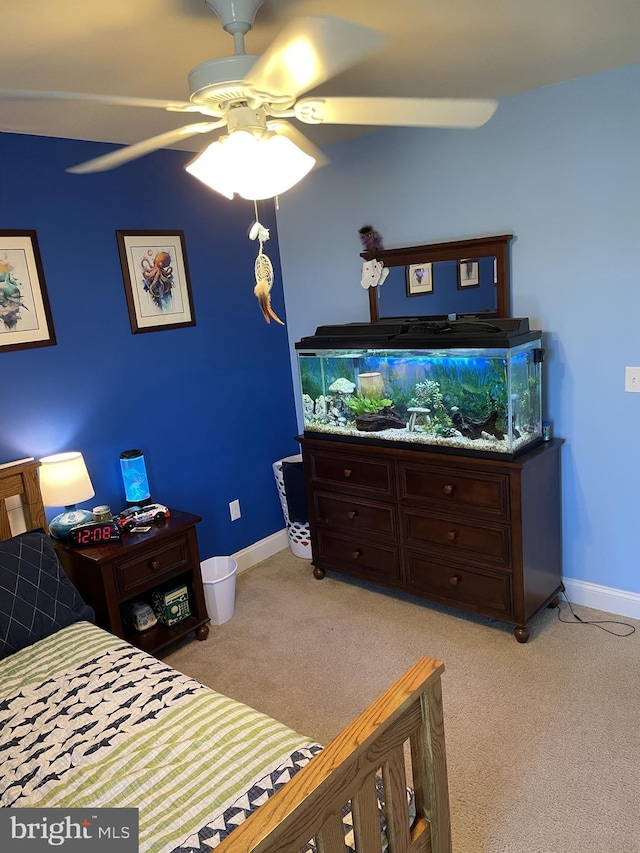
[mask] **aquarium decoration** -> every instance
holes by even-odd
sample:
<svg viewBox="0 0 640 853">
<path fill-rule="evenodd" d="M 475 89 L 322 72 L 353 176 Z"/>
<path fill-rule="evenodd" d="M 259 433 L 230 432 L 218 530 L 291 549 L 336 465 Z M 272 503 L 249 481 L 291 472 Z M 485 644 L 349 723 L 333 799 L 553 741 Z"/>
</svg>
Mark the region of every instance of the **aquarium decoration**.
<svg viewBox="0 0 640 853">
<path fill-rule="evenodd" d="M 542 363 L 541 332 L 528 331 L 528 321 L 518 320 L 479 331 L 466 326 L 429 332 L 402 324 L 347 324 L 341 327 L 320 327 L 314 336 L 296 343 L 303 408 L 305 434 L 317 434 L 335 439 L 394 444 L 400 443 L 409 447 L 497 457 L 512 457 L 542 440 Z"/>
</svg>

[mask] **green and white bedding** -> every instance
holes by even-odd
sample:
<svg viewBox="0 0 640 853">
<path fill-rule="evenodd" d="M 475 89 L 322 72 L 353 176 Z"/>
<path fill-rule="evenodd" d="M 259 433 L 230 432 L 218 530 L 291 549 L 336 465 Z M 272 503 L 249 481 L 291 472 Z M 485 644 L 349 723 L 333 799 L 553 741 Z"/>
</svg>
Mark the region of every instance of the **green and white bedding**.
<svg viewBox="0 0 640 853">
<path fill-rule="evenodd" d="M 86 622 L 77 622 L 0 660 L 0 807 L 135 807 L 139 809 L 140 851 L 147 853 L 202 853 L 211 849 L 315 755 L 321 748 L 272 719 L 207 688 L 147 654 Z"/>
</svg>

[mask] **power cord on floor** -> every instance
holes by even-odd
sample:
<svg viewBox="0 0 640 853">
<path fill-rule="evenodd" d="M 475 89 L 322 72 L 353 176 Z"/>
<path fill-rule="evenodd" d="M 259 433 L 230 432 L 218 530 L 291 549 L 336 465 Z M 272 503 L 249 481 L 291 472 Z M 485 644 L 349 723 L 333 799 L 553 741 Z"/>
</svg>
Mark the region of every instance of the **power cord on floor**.
<svg viewBox="0 0 640 853">
<path fill-rule="evenodd" d="M 575 613 L 573 606 L 566 594 L 564 583 L 561 590 L 574 620 L 562 618 L 562 610 L 558 604 L 558 619 L 565 624 L 574 624 L 591 625 L 600 628 L 600 629 L 617 637 L 623 638 L 632 635 L 636 630 L 635 626 L 625 622 L 616 620 L 585 620 Z M 619 630 L 613 630 L 603 626 L 610 625 L 620 626 L 627 630 L 621 633 Z"/>
</svg>

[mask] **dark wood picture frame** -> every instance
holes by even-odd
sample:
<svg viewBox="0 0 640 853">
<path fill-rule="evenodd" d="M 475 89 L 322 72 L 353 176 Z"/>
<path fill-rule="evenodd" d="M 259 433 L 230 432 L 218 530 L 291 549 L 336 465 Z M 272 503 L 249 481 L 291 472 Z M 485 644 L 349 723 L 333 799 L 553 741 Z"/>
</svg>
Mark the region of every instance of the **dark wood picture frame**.
<svg viewBox="0 0 640 853">
<path fill-rule="evenodd" d="M 412 297 L 425 295 L 429 295 L 433 293 L 433 271 L 432 264 L 427 262 L 410 264 L 406 266 L 406 293 L 407 297 Z"/>
<path fill-rule="evenodd" d="M 35 230 L 0 230 L 0 352 L 56 345 L 56 339 L 40 253 Z"/>
<path fill-rule="evenodd" d="M 460 260 L 458 264 L 458 275 L 457 286 L 460 290 L 469 288 L 480 287 L 480 264 L 478 258 L 465 259 Z"/>
<path fill-rule="evenodd" d="M 133 334 L 192 326 L 196 324 L 186 250 L 184 232 L 180 230 L 151 230 L 131 231 L 117 230 L 116 234 L 125 291 L 131 326 Z"/>
</svg>

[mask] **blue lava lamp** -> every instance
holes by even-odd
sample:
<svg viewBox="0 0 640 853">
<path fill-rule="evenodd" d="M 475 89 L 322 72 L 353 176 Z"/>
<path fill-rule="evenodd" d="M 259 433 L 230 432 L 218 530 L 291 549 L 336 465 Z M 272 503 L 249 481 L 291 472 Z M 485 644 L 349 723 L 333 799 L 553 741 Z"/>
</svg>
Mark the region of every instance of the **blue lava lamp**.
<svg viewBox="0 0 640 853">
<path fill-rule="evenodd" d="M 143 452 L 139 449 L 131 449 L 120 453 L 120 462 L 125 492 L 126 501 L 128 506 L 148 504 L 151 499 Z"/>
</svg>

